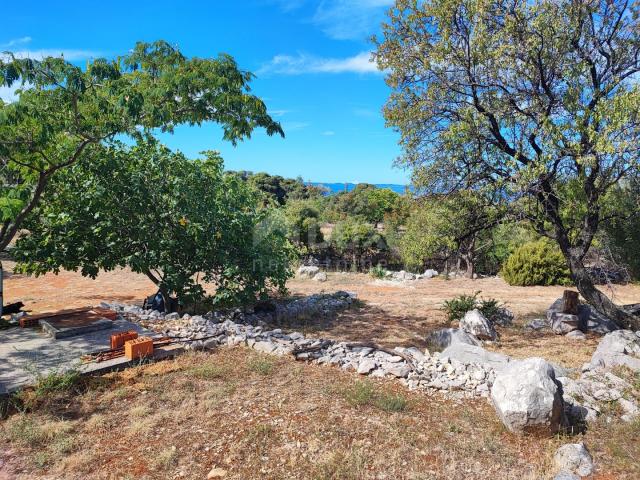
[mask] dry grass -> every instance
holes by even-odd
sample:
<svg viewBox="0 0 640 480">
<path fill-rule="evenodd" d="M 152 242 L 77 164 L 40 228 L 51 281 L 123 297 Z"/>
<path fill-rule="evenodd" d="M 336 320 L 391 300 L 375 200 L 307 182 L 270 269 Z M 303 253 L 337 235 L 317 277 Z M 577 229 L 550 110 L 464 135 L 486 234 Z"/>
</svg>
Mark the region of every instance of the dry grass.
<svg viewBox="0 0 640 480">
<path fill-rule="evenodd" d="M 358 479 L 385 478 L 403 479 L 498 478 L 525 480 L 552 478 L 551 456 L 559 444 L 571 439 L 518 437 L 505 431 L 487 400 L 456 402 L 418 392 L 408 392 L 395 381 L 366 380 L 333 367 L 297 363 L 289 358 L 263 357 L 243 348 L 228 348 L 213 354 L 188 354 L 174 360 L 139 367 L 107 376 L 88 390 L 64 400 L 71 414 L 63 421 L 51 414 L 51 410 L 13 415 L 1 423 L 0 478 L 33 479 L 172 478 L 203 479 L 214 465 L 227 471 L 227 479 L 279 478 L 296 479 Z M 599 478 L 639 478 L 640 468 L 634 461 L 640 454 L 638 443 L 640 425 L 603 424 L 595 425 L 583 438 L 595 455 Z M 272 363 L 269 375 L 253 367 L 255 359 Z M 200 372 L 225 372 L 221 375 L 193 375 L 194 367 Z"/>
<path fill-rule="evenodd" d="M 404 346 L 427 347 L 425 337 L 430 330 L 447 326 L 446 316 L 441 309 L 444 301 L 458 295 L 480 291 L 483 298 L 494 298 L 507 305 L 516 315 L 516 323 L 521 326 L 528 319 L 542 316 L 550 304 L 561 295 L 565 287 L 511 287 L 499 278 L 442 280 L 438 278 L 402 283 L 375 281 L 369 274 L 336 273 L 330 272 L 326 283 L 319 283 L 311 280 L 291 279 L 287 285 L 293 295 L 306 295 L 323 291 L 330 292 L 344 290 L 356 292 L 359 299 L 358 306 L 332 319 L 313 318 L 295 327 L 308 334 L 341 340 L 374 342 L 387 347 Z M 34 279 L 9 273 L 5 281 L 5 292 L 7 301 L 23 300 L 27 309 L 38 312 L 96 304 L 105 299 L 141 303 L 145 295 L 153 293 L 154 287 L 146 277 L 127 270 L 117 270 L 110 272 L 101 272 L 96 280 L 85 278 L 78 273 L 63 271 L 58 275 L 48 274 Z M 522 335 L 519 329 L 501 329 L 502 341 L 492 348 L 517 357 L 540 356 L 569 367 L 578 367 L 588 360 L 597 342 L 594 337 L 583 343 L 567 341 L 550 333 Z M 604 290 L 618 303 L 635 303 L 640 301 L 640 285 L 626 285 Z M 5 267 L 9 272 L 14 264 L 7 260 Z"/>
</svg>

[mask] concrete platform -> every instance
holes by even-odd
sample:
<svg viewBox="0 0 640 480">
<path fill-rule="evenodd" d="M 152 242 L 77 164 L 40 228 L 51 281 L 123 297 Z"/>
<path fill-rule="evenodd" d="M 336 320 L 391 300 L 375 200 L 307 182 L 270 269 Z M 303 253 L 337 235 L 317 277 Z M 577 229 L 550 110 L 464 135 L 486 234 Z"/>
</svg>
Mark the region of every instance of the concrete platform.
<svg viewBox="0 0 640 480">
<path fill-rule="evenodd" d="M 14 391 L 35 381 L 38 376 L 57 371 L 62 371 L 72 368 L 77 368 L 82 371 L 99 371 L 98 367 L 94 370 L 81 363 L 80 357 L 86 354 L 110 349 L 110 336 L 114 331 L 135 330 L 141 335 L 157 338 L 159 334 L 145 329 L 137 324 L 122 320 L 112 321 L 113 328 L 78 335 L 68 338 L 54 339 L 39 329 L 31 328 L 13 328 L 0 331 L 0 395 Z M 88 364 L 100 366 L 109 362 L 102 362 L 98 364 Z M 117 364 L 117 360 L 127 360 L 123 358 L 110 361 Z M 120 367 L 125 368 L 126 364 Z"/>
<path fill-rule="evenodd" d="M 111 329 L 113 326 L 113 321 L 106 319 L 99 319 L 79 325 L 68 325 L 59 320 L 54 319 L 52 320 L 40 320 L 40 326 L 44 332 L 55 339 L 59 339 L 86 334 L 101 330 Z"/>
</svg>

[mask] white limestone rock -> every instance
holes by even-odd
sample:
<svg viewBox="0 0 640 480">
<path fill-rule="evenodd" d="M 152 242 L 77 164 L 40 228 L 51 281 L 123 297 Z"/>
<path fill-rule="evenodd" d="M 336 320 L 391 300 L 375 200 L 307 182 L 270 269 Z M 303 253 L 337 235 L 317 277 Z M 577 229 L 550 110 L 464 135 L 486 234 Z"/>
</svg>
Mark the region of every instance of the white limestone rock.
<svg viewBox="0 0 640 480">
<path fill-rule="evenodd" d="M 558 432 L 563 420 L 563 402 L 560 388 L 556 382 L 553 367 L 543 359 L 535 357 L 517 361 L 512 360 L 503 370 L 497 373 L 495 380 L 491 389 L 491 398 L 494 406 L 499 416 L 507 428 L 514 433 L 541 433 L 551 435 Z"/>
<path fill-rule="evenodd" d="M 473 309 L 475 310 L 468 311 L 460 322 L 460 329 L 476 337 L 481 340 L 488 340 L 495 341 L 497 338 L 497 333 L 493 326 L 478 309 Z"/>
<path fill-rule="evenodd" d="M 584 477 L 591 475 L 593 471 L 593 460 L 591 454 L 583 443 L 576 443 L 574 444 L 566 444 L 560 447 L 556 452 L 554 456 L 554 462 L 557 468 L 561 471 L 568 472 Z"/>
</svg>

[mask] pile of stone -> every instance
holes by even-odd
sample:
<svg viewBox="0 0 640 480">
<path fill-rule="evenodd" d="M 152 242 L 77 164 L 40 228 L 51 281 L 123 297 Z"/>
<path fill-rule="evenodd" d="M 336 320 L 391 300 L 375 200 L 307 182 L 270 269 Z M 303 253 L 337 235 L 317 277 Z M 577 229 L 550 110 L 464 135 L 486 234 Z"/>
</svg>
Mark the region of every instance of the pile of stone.
<svg viewBox="0 0 640 480">
<path fill-rule="evenodd" d="M 619 406 L 622 413 L 621 420 L 630 422 L 640 414 L 640 408 L 637 403 L 637 399 L 640 395 L 635 386 L 614 373 L 617 367 L 623 367 L 633 372 L 640 372 L 640 331 L 634 332 L 627 330 L 617 330 L 604 336 L 593 355 L 590 363 L 583 365 L 581 376 L 576 379 L 565 377 L 557 378 L 563 387 L 563 398 L 566 406 L 565 410 L 570 417 L 587 422 L 593 421 L 596 417 L 602 413 L 603 405 L 615 403 Z"/>
<path fill-rule="evenodd" d="M 303 278 L 311 279 L 319 282 L 323 282 L 327 281 L 328 277 L 326 273 L 320 270 L 319 266 L 308 265 L 304 265 L 299 267 L 296 273 L 298 277 Z"/>
<path fill-rule="evenodd" d="M 578 292 L 565 291 L 565 295 L 553 302 L 546 313 L 546 318 L 533 319 L 524 326 L 525 330 L 536 331 L 549 329 L 559 335 L 564 335 L 571 340 L 585 340 L 587 332 L 602 335 L 618 330 L 617 324 L 597 311 L 589 305 L 578 301 Z M 623 307 L 634 312 L 635 305 Z"/>
<path fill-rule="evenodd" d="M 269 311 L 253 312 L 229 311 L 196 316 L 149 312 L 137 307 L 109 304 L 131 320 L 137 321 L 163 335 L 184 341 L 189 349 L 212 349 L 220 346 L 243 345 L 263 353 L 278 355 L 291 355 L 299 360 L 334 366 L 363 375 L 397 378 L 412 390 L 418 389 L 430 392 L 445 392 L 454 396 L 488 396 L 507 429 L 517 433 L 526 432 L 553 434 L 574 424 L 591 421 L 604 411 L 603 404 L 617 402 L 624 414 L 622 420 L 630 421 L 640 415 L 637 400 L 640 395 L 626 380 L 615 374 L 612 368 L 624 366 L 636 372 L 640 371 L 640 332 L 620 330 L 607 334 L 600 343 L 589 364 L 584 365 L 580 376 L 540 358 L 516 360 L 502 354 L 485 350 L 478 336 L 489 340 L 495 337 L 493 325 L 477 311 L 468 312 L 458 329 L 446 329 L 433 333 L 431 342 L 439 341 L 444 350 L 440 352 L 399 347 L 390 350 L 370 344 L 339 342 L 333 340 L 305 337 L 301 332 L 285 332 L 281 329 L 268 327 L 263 320 L 289 316 L 329 314 L 340 308 L 348 308 L 355 297 L 346 292 L 336 292 L 278 304 Z"/>
<path fill-rule="evenodd" d="M 385 270 L 385 279 L 397 282 L 413 281 L 423 279 L 429 279 L 439 276 L 439 271 L 431 269 L 427 269 L 424 273 L 420 274 L 415 274 L 404 270 L 398 271 L 393 271 Z"/>
<path fill-rule="evenodd" d="M 571 339 L 581 340 L 586 338 L 584 333 L 589 332 L 604 334 L 617 330 L 618 328 L 614 322 L 598 312 L 589 305 L 581 303 L 579 301 L 577 292 L 567 290 L 562 298 L 557 299 L 549 308 L 546 315 L 549 326 L 553 332 L 557 334 L 566 335 Z"/>
<path fill-rule="evenodd" d="M 351 307 L 357 296 L 354 292 L 339 291 L 332 294 L 316 294 L 298 299 L 283 301 L 269 301 L 258 304 L 255 309 L 235 309 L 210 312 L 203 316 L 192 317 L 198 321 L 203 318 L 212 323 L 220 323 L 226 320 L 231 320 L 238 323 L 264 326 L 270 324 L 289 324 L 302 323 L 311 319 L 320 319 L 333 317 L 338 313 Z M 138 306 L 103 302 L 101 306 L 117 311 L 132 320 L 141 323 L 146 327 L 162 326 L 171 321 L 190 320 L 191 316 L 186 314 L 182 317 L 176 312 L 166 314 L 153 310 L 146 310 Z"/>
</svg>

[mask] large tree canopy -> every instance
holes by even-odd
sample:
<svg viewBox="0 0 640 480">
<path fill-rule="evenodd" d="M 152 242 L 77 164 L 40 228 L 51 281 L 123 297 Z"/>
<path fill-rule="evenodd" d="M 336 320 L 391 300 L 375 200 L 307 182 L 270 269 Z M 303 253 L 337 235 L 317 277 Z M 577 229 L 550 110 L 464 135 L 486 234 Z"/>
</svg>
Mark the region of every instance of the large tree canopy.
<svg viewBox="0 0 640 480">
<path fill-rule="evenodd" d="M 205 295 L 204 282 L 215 282 L 216 289 L 211 298 L 216 304 L 253 300 L 273 287 L 283 289 L 289 273 L 292 250 L 283 228 L 269 228 L 269 210 L 262 208 L 260 193 L 236 175 L 223 172 L 222 161 L 216 152 L 206 152 L 203 160 L 191 160 L 152 141 L 129 147 L 118 144 L 92 148 L 92 155 L 57 173 L 39 205 L 24 223 L 30 233 L 19 239 L 13 252 L 22 272 L 37 274 L 63 269 L 81 271 L 83 275 L 95 277 L 99 271 L 125 267 L 146 275 L 157 285 L 167 300 L 169 295 L 175 295 L 183 302 L 200 301 Z"/>
<path fill-rule="evenodd" d="M 4 249 L 14 237 L 26 217 L 38 202 L 48 182 L 56 171 L 75 162 L 84 155 L 88 147 L 122 134 L 138 137 L 157 128 L 170 132 L 178 124 L 200 125 L 205 122 L 216 122 L 222 126 L 224 139 L 234 143 L 248 137 L 256 127 L 263 127 L 269 135 L 283 133 L 280 125 L 269 116 L 264 103 L 250 93 L 251 73 L 241 71 L 231 56 L 223 55 L 213 59 L 187 58 L 177 49 L 162 41 L 151 43 L 138 43 L 130 53 L 114 60 L 98 59 L 92 61 L 83 69 L 60 58 L 49 57 L 39 60 L 15 57 L 9 52 L 0 57 L 0 86 L 21 86 L 19 100 L 10 104 L 0 103 L 0 160 L 2 185 L 0 189 L 0 250 Z"/>
<path fill-rule="evenodd" d="M 385 110 L 386 122 L 400 131 L 404 153 L 401 162 L 414 168 L 415 178 L 430 191 L 447 192 L 462 188 L 491 189 L 514 201 L 522 198 L 520 215 L 529 219 L 540 233 L 556 240 L 567 261 L 579 291 L 595 308 L 615 319 L 619 325 L 640 328 L 639 320 L 619 308 L 593 286 L 583 261 L 605 217 L 600 204 L 607 191 L 622 179 L 638 172 L 640 144 L 640 27 L 638 2 L 615 0 L 504 0 L 398 0 L 377 44 L 376 60 L 381 68 L 388 70 L 387 82 L 393 90 Z"/>
</svg>

